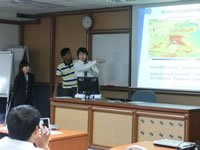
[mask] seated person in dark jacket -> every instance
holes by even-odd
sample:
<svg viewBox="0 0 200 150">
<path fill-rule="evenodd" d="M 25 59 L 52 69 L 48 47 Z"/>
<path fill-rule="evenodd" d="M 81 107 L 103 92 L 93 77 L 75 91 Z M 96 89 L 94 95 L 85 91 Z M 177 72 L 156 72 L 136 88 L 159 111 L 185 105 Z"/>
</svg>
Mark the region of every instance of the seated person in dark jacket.
<svg viewBox="0 0 200 150">
<path fill-rule="evenodd" d="M 30 64 L 26 61 L 21 61 L 19 67 L 19 72 L 16 77 L 14 81 L 14 105 L 16 106 L 24 104 L 28 104 L 33 105 L 33 92 L 34 76 L 31 72 L 30 74 Z"/>
</svg>

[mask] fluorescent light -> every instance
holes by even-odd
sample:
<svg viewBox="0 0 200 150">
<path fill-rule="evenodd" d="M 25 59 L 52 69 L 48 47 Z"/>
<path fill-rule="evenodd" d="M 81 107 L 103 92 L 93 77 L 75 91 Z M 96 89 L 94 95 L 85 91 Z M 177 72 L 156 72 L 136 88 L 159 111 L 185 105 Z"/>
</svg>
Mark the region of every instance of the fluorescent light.
<svg viewBox="0 0 200 150">
<path fill-rule="evenodd" d="M 106 0 L 107 2 L 114 3 L 126 2 L 126 0 Z"/>
</svg>

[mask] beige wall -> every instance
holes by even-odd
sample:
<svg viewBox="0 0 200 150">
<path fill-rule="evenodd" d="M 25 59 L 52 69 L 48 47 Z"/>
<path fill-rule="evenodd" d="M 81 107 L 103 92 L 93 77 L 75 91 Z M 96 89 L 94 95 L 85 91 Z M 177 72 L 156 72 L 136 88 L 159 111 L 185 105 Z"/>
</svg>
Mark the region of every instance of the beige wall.
<svg viewBox="0 0 200 150">
<path fill-rule="evenodd" d="M 197 105 L 200 106 L 200 96 L 198 95 L 192 95 L 176 94 L 159 94 L 158 92 L 157 96 L 158 94 L 158 102 L 168 103 L 177 104 L 193 105 Z"/>
<path fill-rule="evenodd" d="M 190 94 L 186 95 L 188 94 L 183 94 L 179 93 L 181 94 L 171 93 L 172 94 L 166 93 L 162 93 L 156 92 L 157 96 L 157 101 L 161 103 L 177 104 L 192 105 L 196 105 L 200 106 L 200 96 L 198 94 L 194 95 Z M 104 91 L 103 89 L 102 94 L 105 97 L 124 98 L 128 98 L 128 92 L 111 91 Z"/>
<path fill-rule="evenodd" d="M 24 45 L 28 46 L 28 50 L 30 58 L 31 70 L 35 75 L 35 78 L 36 82 L 40 82 L 49 83 L 50 81 L 50 37 L 50 18 L 48 17 L 44 17 L 46 18 L 42 18 L 41 17 L 40 24 L 28 24 L 24 26 Z"/>
<path fill-rule="evenodd" d="M 112 29 L 120 29 L 129 28 L 129 11 L 114 11 L 112 12 L 101 12 L 93 13 L 92 15 L 94 22 L 94 26 L 93 24 L 92 30 L 97 30 L 101 29 L 99 30 Z"/>
<path fill-rule="evenodd" d="M 77 58 L 76 53 L 77 49 L 80 47 L 85 47 L 86 45 L 86 30 L 83 28 L 82 23 L 82 18 L 84 17 L 84 13 L 83 15 L 75 15 L 57 16 L 56 19 L 56 26 L 55 45 L 55 54 L 56 54 L 55 58 L 56 62 L 55 63 L 56 65 L 62 61 L 62 59 L 60 55 L 60 50 L 65 47 L 69 47 L 71 49 L 73 58 Z"/>
<path fill-rule="evenodd" d="M 119 91 L 115 92 L 117 91 L 112 91 L 108 90 L 110 91 L 105 90 L 101 90 L 101 95 L 102 93 L 103 97 L 107 97 L 120 98 L 128 98 L 128 92 L 123 92 Z"/>
</svg>

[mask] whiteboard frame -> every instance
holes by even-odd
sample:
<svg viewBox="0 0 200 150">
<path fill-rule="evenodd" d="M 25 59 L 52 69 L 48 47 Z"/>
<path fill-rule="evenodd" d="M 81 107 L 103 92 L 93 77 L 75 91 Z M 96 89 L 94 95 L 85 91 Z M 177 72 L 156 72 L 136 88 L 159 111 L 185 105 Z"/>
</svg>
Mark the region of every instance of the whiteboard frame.
<svg viewBox="0 0 200 150">
<path fill-rule="evenodd" d="M 10 92 L 10 85 L 12 84 L 10 84 L 12 72 L 13 62 L 13 53 L 10 51 L 0 51 L 0 54 L 7 54 L 11 56 L 11 65 L 9 75 L 8 77 L 9 81 L 8 80 L 9 83 L 7 87 L 5 95 L 4 93 L 0 93 L 0 97 L 7 97 L 7 101 L 8 101 Z"/>
</svg>

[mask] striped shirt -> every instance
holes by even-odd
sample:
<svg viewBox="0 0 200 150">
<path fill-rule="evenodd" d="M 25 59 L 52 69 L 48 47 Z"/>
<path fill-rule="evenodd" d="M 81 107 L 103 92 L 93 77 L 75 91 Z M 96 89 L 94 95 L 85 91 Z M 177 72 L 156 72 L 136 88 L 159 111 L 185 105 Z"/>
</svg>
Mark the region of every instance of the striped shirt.
<svg viewBox="0 0 200 150">
<path fill-rule="evenodd" d="M 67 89 L 65 88 L 70 88 L 77 87 L 77 78 L 74 71 L 74 61 L 75 63 L 74 59 L 73 62 L 69 64 L 66 65 L 64 62 L 60 63 L 57 67 L 56 74 L 56 76 L 61 77 L 62 77 L 62 88 Z"/>
</svg>

